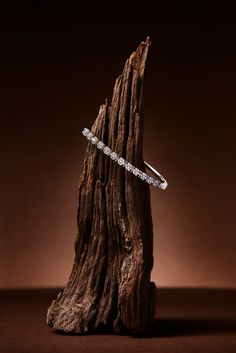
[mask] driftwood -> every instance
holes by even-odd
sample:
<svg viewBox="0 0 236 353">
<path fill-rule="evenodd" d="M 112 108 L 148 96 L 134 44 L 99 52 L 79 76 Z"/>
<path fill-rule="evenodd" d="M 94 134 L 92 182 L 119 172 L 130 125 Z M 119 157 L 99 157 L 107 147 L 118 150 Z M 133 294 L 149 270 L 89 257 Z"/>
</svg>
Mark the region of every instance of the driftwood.
<svg viewBox="0 0 236 353">
<path fill-rule="evenodd" d="M 48 310 L 47 319 L 47 324 L 58 330 L 66 332 L 85 333 L 104 331 L 112 331 L 118 333 L 138 334 L 147 331 L 153 323 L 155 310 L 155 284 L 150 281 L 150 275 L 153 265 L 153 236 L 149 185 L 113 161 L 88 141 L 84 164 L 84 169 L 79 181 L 78 198 L 78 214 L 77 218 L 78 232 L 75 242 L 75 260 L 68 282 L 65 288 L 52 303 Z M 150 43 L 149 37 L 146 42 L 142 42 L 137 49 L 126 62 L 122 74 L 117 79 L 115 83 L 111 105 L 106 101 L 100 108 L 98 116 L 90 130 L 109 147 L 141 170 L 145 170 L 142 152 L 143 148 L 142 137 L 143 133 L 142 100 L 143 81 L 146 61 Z"/>
</svg>

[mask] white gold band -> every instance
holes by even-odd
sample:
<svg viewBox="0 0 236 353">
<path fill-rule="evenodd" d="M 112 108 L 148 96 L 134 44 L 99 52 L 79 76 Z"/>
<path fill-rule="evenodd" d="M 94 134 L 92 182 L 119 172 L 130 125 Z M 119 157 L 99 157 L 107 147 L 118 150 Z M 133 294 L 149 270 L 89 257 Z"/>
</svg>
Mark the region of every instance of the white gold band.
<svg viewBox="0 0 236 353">
<path fill-rule="evenodd" d="M 110 157 L 113 161 L 118 163 L 120 166 L 124 167 L 127 171 L 131 172 L 136 176 L 140 178 L 140 179 L 157 188 L 164 189 L 166 189 L 167 185 L 168 185 L 166 180 L 165 179 L 160 173 L 149 164 L 148 163 L 144 161 L 145 164 L 148 169 L 155 175 L 159 178 L 159 180 L 153 178 L 134 166 L 123 158 L 119 156 L 118 155 L 117 153 L 113 151 L 95 136 L 89 129 L 85 128 L 84 128 L 82 132 L 83 135 L 93 144 L 105 154 Z"/>
</svg>

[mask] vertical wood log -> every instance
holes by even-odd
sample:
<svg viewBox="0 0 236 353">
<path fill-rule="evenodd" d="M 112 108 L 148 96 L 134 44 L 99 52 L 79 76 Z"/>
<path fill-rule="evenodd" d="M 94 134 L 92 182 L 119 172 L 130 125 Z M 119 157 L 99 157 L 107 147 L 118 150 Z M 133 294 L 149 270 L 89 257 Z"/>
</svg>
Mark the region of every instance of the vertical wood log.
<svg viewBox="0 0 236 353">
<path fill-rule="evenodd" d="M 113 330 L 117 333 L 126 333 L 137 334 L 147 331 L 154 319 L 155 309 L 155 284 L 150 281 L 150 275 L 153 265 L 153 236 L 149 186 L 113 161 L 89 142 L 86 150 L 83 173 L 80 178 L 78 192 L 78 209 L 77 218 L 78 232 L 75 242 L 75 261 L 68 282 L 65 288 L 52 303 L 48 310 L 47 317 L 47 324 L 58 330 L 69 332 L 82 333 Z M 97 137 L 128 161 L 145 171 L 143 156 L 143 134 L 142 95 L 145 66 L 150 44 L 149 37 L 146 42 L 142 42 L 137 49 L 126 62 L 122 73 L 116 80 L 111 105 L 106 101 L 101 107 L 91 130 Z"/>
</svg>

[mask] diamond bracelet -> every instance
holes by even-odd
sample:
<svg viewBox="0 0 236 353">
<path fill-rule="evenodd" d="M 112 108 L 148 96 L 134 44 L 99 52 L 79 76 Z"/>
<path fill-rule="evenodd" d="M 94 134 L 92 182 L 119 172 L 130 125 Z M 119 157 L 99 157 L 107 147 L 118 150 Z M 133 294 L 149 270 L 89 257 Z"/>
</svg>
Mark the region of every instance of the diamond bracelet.
<svg viewBox="0 0 236 353">
<path fill-rule="evenodd" d="M 163 189 L 164 190 L 167 186 L 168 185 L 166 180 L 165 179 L 161 174 L 145 161 L 144 162 L 147 168 L 161 180 L 159 180 L 155 179 L 145 173 L 125 160 L 124 158 L 120 157 L 117 153 L 113 151 L 94 135 L 89 129 L 85 128 L 82 130 L 82 134 L 94 145 L 106 155 L 110 157 L 113 161 L 118 163 L 121 167 L 123 167 L 128 171 L 132 173 L 136 176 L 140 178 L 140 179 L 157 188 Z"/>
</svg>

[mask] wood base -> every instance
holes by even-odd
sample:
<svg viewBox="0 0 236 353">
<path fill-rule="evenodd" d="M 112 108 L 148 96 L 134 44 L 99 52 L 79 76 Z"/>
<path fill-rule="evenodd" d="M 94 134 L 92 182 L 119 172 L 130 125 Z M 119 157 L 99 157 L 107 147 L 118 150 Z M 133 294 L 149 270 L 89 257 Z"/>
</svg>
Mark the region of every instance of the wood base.
<svg viewBox="0 0 236 353">
<path fill-rule="evenodd" d="M 150 281 L 150 275 L 153 265 L 153 230 L 150 200 L 150 193 L 148 184 L 142 181 L 110 159 L 89 142 L 86 152 L 83 172 L 80 178 L 78 193 L 78 214 L 77 218 L 78 232 L 75 243 L 75 260 L 68 282 L 65 288 L 52 303 L 48 310 L 47 319 L 47 324 L 59 331 L 81 333 L 88 333 L 98 331 L 114 331 L 118 333 L 126 333 L 137 334 L 147 331 L 153 323 L 155 311 L 155 284 Z M 122 74 L 116 79 L 111 105 L 106 101 L 100 108 L 98 116 L 90 130 L 114 151 L 141 170 L 145 170 L 143 158 L 143 142 L 142 95 L 144 74 L 147 56 L 151 41 L 147 38 L 146 42 L 142 42 L 137 49 L 126 62 Z"/>
</svg>

